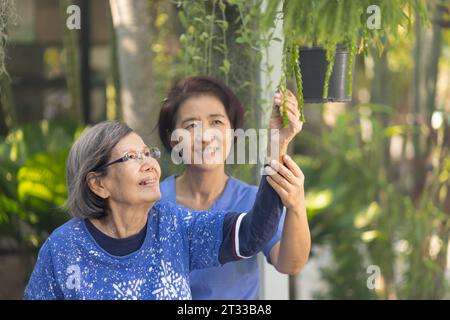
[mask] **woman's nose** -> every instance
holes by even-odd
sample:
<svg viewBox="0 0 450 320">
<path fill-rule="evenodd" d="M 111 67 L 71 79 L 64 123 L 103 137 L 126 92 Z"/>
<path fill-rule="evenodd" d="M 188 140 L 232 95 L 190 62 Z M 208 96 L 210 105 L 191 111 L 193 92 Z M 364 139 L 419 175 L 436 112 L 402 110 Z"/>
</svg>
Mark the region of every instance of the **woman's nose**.
<svg viewBox="0 0 450 320">
<path fill-rule="evenodd" d="M 142 160 L 141 171 L 157 171 L 157 168 L 158 164 L 156 160 L 152 158 L 148 158 L 144 157 Z"/>
<path fill-rule="evenodd" d="M 213 141 L 217 138 L 216 136 L 217 134 L 213 128 L 204 128 L 204 130 L 202 136 L 202 142 L 205 143 L 209 143 Z"/>
</svg>

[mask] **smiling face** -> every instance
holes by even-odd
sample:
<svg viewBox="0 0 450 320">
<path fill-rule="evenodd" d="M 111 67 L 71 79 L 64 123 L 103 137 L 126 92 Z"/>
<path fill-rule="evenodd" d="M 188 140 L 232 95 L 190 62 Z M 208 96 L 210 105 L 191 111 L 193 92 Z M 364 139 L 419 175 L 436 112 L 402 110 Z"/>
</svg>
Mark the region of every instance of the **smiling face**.
<svg viewBox="0 0 450 320">
<path fill-rule="evenodd" d="M 159 181 L 161 174 L 161 169 L 156 159 L 143 157 L 142 160 L 131 159 L 108 167 L 106 176 L 100 178 L 101 189 L 97 188 L 93 191 L 103 198 L 107 199 L 111 206 L 113 202 L 123 205 L 132 205 L 132 206 L 149 204 L 159 200 L 161 197 L 159 186 Z M 147 147 L 140 136 L 132 132 L 119 141 L 119 142 L 114 148 L 111 153 L 110 161 L 118 159 L 131 152 L 144 152 Z"/>
<path fill-rule="evenodd" d="M 225 161 L 230 151 L 232 138 L 230 121 L 225 110 L 224 106 L 220 100 L 213 96 L 207 95 L 202 95 L 189 98 L 179 108 L 176 118 L 175 129 L 183 129 L 188 131 L 190 135 L 190 142 L 184 141 L 180 143 L 190 143 L 184 146 L 185 149 L 189 148 L 191 151 L 191 160 L 188 166 L 192 166 L 198 169 L 209 170 L 224 166 Z"/>
</svg>

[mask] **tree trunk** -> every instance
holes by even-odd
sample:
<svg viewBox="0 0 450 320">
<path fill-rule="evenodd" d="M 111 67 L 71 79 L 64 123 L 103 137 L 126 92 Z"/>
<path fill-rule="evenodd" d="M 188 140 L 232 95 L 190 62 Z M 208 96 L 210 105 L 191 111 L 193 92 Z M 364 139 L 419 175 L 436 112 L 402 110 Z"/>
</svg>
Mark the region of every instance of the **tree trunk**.
<svg viewBox="0 0 450 320">
<path fill-rule="evenodd" d="M 432 18 L 433 24 L 432 28 L 427 28 L 421 25 L 420 21 L 416 18 L 415 72 L 413 88 L 414 97 L 413 106 L 414 125 L 413 134 L 414 156 L 414 178 L 413 199 L 419 198 L 423 190 L 427 167 L 434 140 L 432 136 L 433 132 L 431 129 L 431 116 L 435 108 L 435 102 L 436 86 L 438 71 L 438 65 L 442 44 L 442 27 L 437 23 L 442 18 L 442 11 L 438 5 L 443 2 L 440 0 L 432 0 L 430 4 L 432 8 L 436 7 L 435 14 Z M 428 134 L 424 136 L 422 128 L 428 127 Z"/>
<path fill-rule="evenodd" d="M 378 245 L 384 246 L 384 250 L 374 250 L 374 253 L 379 252 L 383 252 L 382 257 L 378 256 L 374 256 L 375 261 L 379 264 L 382 270 L 385 283 L 383 298 L 387 299 L 397 296 L 395 285 L 395 273 L 394 269 L 395 261 L 395 255 L 393 251 L 393 247 L 394 231 L 391 226 L 391 217 L 385 216 L 380 218 L 379 224 L 385 233 L 385 240 Z M 390 77 L 387 56 L 387 50 L 385 50 L 381 56 L 374 52 L 374 78 L 371 87 L 371 103 L 389 106 L 391 94 L 389 81 Z M 380 143 L 379 166 L 380 170 L 378 173 L 380 180 L 388 182 L 390 176 L 390 166 L 391 162 L 390 155 L 390 139 L 384 138 Z M 375 115 L 380 121 L 382 128 L 387 128 L 390 124 L 390 115 L 384 112 Z M 382 207 L 387 207 L 389 204 L 387 202 L 389 198 L 384 189 L 380 188 L 378 195 Z"/>
<path fill-rule="evenodd" d="M 83 113 L 81 103 L 81 85 L 80 62 L 80 58 L 78 48 L 78 31 L 74 30 L 69 30 L 64 24 L 63 31 L 63 46 L 65 53 L 66 60 L 65 58 L 66 81 L 71 100 L 71 117 L 75 122 L 80 123 L 83 121 Z M 62 19 L 65 25 L 67 15 L 66 11 L 68 6 L 72 5 L 72 1 L 68 0 L 60 0 L 60 7 Z"/>
<path fill-rule="evenodd" d="M 155 91 L 154 78 L 151 66 L 152 62 L 151 39 L 152 38 L 149 15 L 148 0 L 110 0 L 110 4 L 114 27 L 117 39 L 119 68 L 121 88 L 121 99 L 123 116 L 123 120 L 141 136 L 146 143 L 153 145 L 159 144 L 159 140 L 155 128 L 159 112 L 159 101 L 155 101 Z"/>
<path fill-rule="evenodd" d="M 12 90 L 10 82 L 10 79 L 6 73 L 2 73 L 4 74 L 0 74 L 0 119 L 0 135 L 6 136 L 11 128 L 13 128 L 16 124 L 16 117 L 14 112 L 13 103 L 13 99 Z"/>
<path fill-rule="evenodd" d="M 6 123 L 6 115 L 3 107 L 2 98 L 2 94 L 0 91 L 0 136 L 5 136 L 8 134 L 9 130 L 9 129 Z"/>
</svg>

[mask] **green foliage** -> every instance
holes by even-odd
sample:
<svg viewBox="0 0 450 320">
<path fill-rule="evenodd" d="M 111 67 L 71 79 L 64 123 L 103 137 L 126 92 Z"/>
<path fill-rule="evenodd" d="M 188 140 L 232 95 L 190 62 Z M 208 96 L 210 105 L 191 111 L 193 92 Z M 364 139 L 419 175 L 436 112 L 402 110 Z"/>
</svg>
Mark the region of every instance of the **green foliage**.
<svg viewBox="0 0 450 320">
<path fill-rule="evenodd" d="M 269 63 L 262 63 L 263 52 L 268 49 L 270 41 L 273 37 L 273 32 L 263 33 L 257 31 L 260 27 L 260 10 L 263 0 L 252 1 L 238 0 L 227 1 L 219 0 L 207 1 L 181 0 L 177 2 L 179 19 L 185 32 L 180 36 L 181 49 L 180 54 L 185 70 L 185 76 L 202 74 L 212 76 L 222 80 L 227 84 L 234 88 L 244 105 L 248 105 L 249 101 L 253 106 L 265 102 L 250 100 L 245 97 L 257 95 L 261 89 L 257 83 L 256 74 L 259 70 L 266 72 L 272 71 Z"/>
<path fill-rule="evenodd" d="M 159 80 L 154 83 L 157 101 L 162 101 L 166 95 L 174 79 L 181 77 L 185 71 L 184 67 L 181 63 L 177 63 L 178 51 L 178 36 L 176 28 L 177 17 L 176 12 L 173 8 L 173 1 L 160 1 L 148 0 L 149 4 L 152 24 L 152 42 L 153 60 L 152 65 L 155 78 Z"/>
<path fill-rule="evenodd" d="M 273 34 L 273 30 L 266 32 L 259 32 L 260 28 L 261 7 L 264 0 L 249 1 L 243 0 L 232 0 L 228 1 L 218 0 L 181 0 L 177 2 L 179 19 L 184 30 L 180 38 L 181 47 L 180 57 L 184 66 L 185 76 L 202 74 L 221 79 L 233 89 L 245 109 L 245 117 L 246 125 L 252 127 L 261 127 L 267 123 L 265 116 L 272 104 L 265 98 L 265 94 L 273 90 L 272 83 L 268 81 L 262 85 L 259 76 L 261 72 L 267 73 L 272 71 L 273 67 L 267 59 L 263 61 L 263 52 L 268 56 L 268 50 Z M 260 174 L 246 175 L 252 169 L 239 167 L 229 168 L 229 172 L 235 173 L 239 172 L 239 176 L 251 176 L 247 182 L 256 183 Z"/>
<path fill-rule="evenodd" d="M 333 128 L 323 127 L 319 135 L 302 131 L 302 145 L 311 151 L 311 156 L 297 156 L 296 160 L 307 178 L 305 187 L 308 213 L 313 244 L 328 244 L 332 252 L 332 264 L 323 268 L 322 275 L 328 286 L 328 291 L 316 293 L 318 298 L 347 299 L 393 298 L 406 299 L 443 299 L 448 293 L 448 286 L 445 277 L 449 228 L 448 215 L 443 211 L 445 195 L 438 200 L 441 190 L 447 190 L 449 185 L 448 165 L 450 158 L 447 153 L 444 165 L 438 166 L 427 180 L 429 184 L 418 200 L 406 194 L 401 175 L 388 174 L 387 170 L 401 170 L 405 162 L 394 163 L 391 169 L 387 168 L 383 155 L 383 145 L 394 135 L 405 135 L 397 126 L 383 127 L 379 119 L 382 114 L 390 114 L 394 111 L 387 106 L 371 105 L 361 105 L 347 110 L 339 115 Z M 383 286 L 377 290 L 369 290 L 366 285 L 368 277 L 367 268 L 370 264 L 380 267 Z M 371 129 L 371 136 L 365 136 L 363 132 L 368 125 Z"/>
<path fill-rule="evenodd" d="M 335 58 L 336 48 L 339 44 L 349 49 L 351 56 L 347 72 L 348 74 L 347 91 L 351 96 L 353 73 L 353 60 L 356 52 L 369 52 L 370 47 L 376 47 L 381 54 L 388 41 L 394 42 L 401 37 L 402 28 L 407 30 L 411 28 L 413 16 L 416 12 L 420 20 L 427 21 L 427 11 L 423 0 L 364 0 L 360 1 L 346 0 L 306 0 L 302 1 L 290 0 L 282 0 L 282 11 L 278 7 L 280 0 L 268 1 L 268 6 L 264 13 L 263 25 L 267 31 L 273 28 L 278 20 L 282 20 L 284 38 L 285 43 L 282 58 L 292 52 L 298 52 L 299 48 L 315 46 L 323 47 L 326 51 L 328 63 L 323 93 L 324 98 L 328 98 L 328 89 Z M 368 29 L 367 22 L 369 16 L 367 9 L 374 5 L 379 7 L 381 15 L 381 27 Z M 300 73 L 295 63 L 287 63 L 283 65 L 280 88 L 284 87 L 285 80 L 290 75 Z M 298 91 L 299 101 L 303 104 L 302 91 Z M 298 81 L 302 77 L 296 77 L 298 87 L 302 88 Z"/>
<path fill-rule="evenodd" d="M 71 124 L 53 123 L 44 121 L 39 124 L 26 126 L 13 130 L 0 144 L 0 231 L 2 243 L 7 243 L 8 249 L 17 248 L 23 249 L 30 248 L 37 248 L 52 230 L 69 218 L 63 207 L 66 199 L 65 172 L 65 163 L 70 147 L 74 140 L 77 128 Z"/>
</svg>

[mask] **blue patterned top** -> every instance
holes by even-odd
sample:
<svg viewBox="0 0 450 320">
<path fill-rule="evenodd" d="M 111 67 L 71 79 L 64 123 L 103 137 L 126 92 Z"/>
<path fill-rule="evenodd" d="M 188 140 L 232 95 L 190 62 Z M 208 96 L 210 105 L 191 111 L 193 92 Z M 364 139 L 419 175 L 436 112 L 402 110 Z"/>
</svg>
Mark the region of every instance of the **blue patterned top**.
<svg viewBox="0 0 450 320">
<path fill-rule="evenodd" d="M 38 259 L 25 293 L 25 299 L 87 299 L 91 300 L 104 299 L 113 300 L 162 299 L 191 299 L 189 284 L 189 274 L 191 270 L 219 265 L 218 253 L 222 240 L 222 227 L 225 213 L 197 212 L 193 215 L 191 211 L 166 202 L 158 202 L 152 208 L 148 217 L 146 237 L 140 249 L 126 256 L 119 257 L 111 255 L 101 248 L 94 240 L 81 219 L 72 219 L 54 231 L 41 248 Z"/>
<path fill-rule="evenodd" d="M 87 299 L 91 300 L 104 299 L 192 299 L 189 283 L 189 275 L 191 271 L 215 266 L 242 259 L 249 259 L 263 248 L 267 242 L 274 237 L 283 209 L 282 201 L 265 179 L 262 179 L 252 208 L 249 212 L 211 211 L 194 211 L 167 201 L 160 201 L 153 206 L 148 215 L 146 235 L 141 248 L 125 256 L 112 255 L 99 245 L 89 232 L 83 219 L 72 219 L 53 232 L 41 248 L 37 262 L 25 291 L 25 299 Z"/>
</svg>

